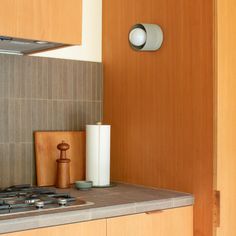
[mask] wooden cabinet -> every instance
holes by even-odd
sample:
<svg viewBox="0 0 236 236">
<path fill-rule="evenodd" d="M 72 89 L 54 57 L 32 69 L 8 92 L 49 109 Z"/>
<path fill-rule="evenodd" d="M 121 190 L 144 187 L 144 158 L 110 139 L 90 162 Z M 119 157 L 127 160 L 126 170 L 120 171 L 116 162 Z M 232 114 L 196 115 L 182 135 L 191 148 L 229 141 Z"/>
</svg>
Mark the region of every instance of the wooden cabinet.
<svg viewBox="0 0 236 236">
<path fill-rule="evenodd" d="M 191 1 L 159 0 L 133 1 L 122 0 L 118 1 L 103 0 L 103 51 L 104 77 L 104 122 L 112 125 L 111 166 L 111 176 L 113 180 L 138 184 L 172 189 L 194 193 L 195 198 L 194 215 L 194 236 L 213 236 L 217 231 L 217 236 L 236 236 L 236 230 L 236 187 L 235 183 L 236 175 L 236 30 L 236 9 L 235 0 L 205 0 Z M 164 31 L 164 42 L 161 49 L 156 52 L 137 53 L 132 50 L 127 42 L 127 35 L 130 28 L 140 21 L 160 24 Z M 213 193 L 220 190 L 220 210 L 214 209 Z M 220 212 L 220 222 L 213 217 L 213 212 Z M 213 226 L 212 222 L 220 223 Z"/>
<path fill-rule="evenodd" d="M 100 236 L 193 236 L 193 213 L 192 206 L 184 207 L 173 209 L 161 211 L 138 214 L 112 218 L 102 220 L 98 220 L 80 223 L 51 227 L 18 232 L 14 233 L 4 234 L 1 236 L 66 236 L 95 236 L 93 235 Z"/>
<path fill-rule="evenodd" d="M 192 207 L 184 207 L 182 208 L 174 209 L 157 212 L 140 214 L 135 215 L 112 218 L 107 220 L 107 236 L 193 236 L 193 218 Z"/>
<path fill-rule="evenodd" d="M 78 236 L 95 236 L 93 235 L 100 236 L 106 236 L 106 220 L 104 219 L 105 220 L 100 220 L 92 221 L 81 223 L 62 225 L 63 226 L 50 227 L 18 232 L 14 233 L 4 234 L 1 236 Z"/>
<path fill-rule="evenodd" d="M 8 0 L 1 0 L 0 17 L 0 35 L 22 38 L 31 39 L 68 44 L 81 44 L 82 24 L 82 0 Z"/>
<path fill-rule="evenodd" d="M 212 236 L 213 159 L 213 99 L 212 95 L 213 87 L 213 12 L 212 5 L 214 1 L 198 0 L 199 1 L 189 0 L 147 0 L 133 1 L 121 0 L 117 1 L 103 0 L 103 47 L 104 83 L 104 110 L 103 121 L 112 125 L 111 142 L 111 179 L 118 181 L 194 193 L 195 198 L 194 215 L 194 224 L 195 236 Z M 164 32 L 164 41 L 161 49 L 155 52 L 137 52 L 131 49 L 127 39 L 128 33 L 131 27 L 139 22 L 156 23 L 161 26 Z"/>
</svg>

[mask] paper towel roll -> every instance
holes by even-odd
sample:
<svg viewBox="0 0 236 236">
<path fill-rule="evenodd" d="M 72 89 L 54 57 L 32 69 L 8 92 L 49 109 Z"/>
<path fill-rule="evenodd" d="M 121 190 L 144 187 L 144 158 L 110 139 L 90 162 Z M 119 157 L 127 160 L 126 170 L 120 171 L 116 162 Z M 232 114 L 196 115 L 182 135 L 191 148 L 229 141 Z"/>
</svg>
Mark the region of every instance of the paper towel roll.
<svg viewBox="0 0 236 236">
<path fill-rule="evenodd" d="M 86 181 L 93 181 L 93 186 L 106 186 L 110 185 L 110 125 L 104 125 L 99 124 L 95 125 L 86 125 Z"/>
</svg>

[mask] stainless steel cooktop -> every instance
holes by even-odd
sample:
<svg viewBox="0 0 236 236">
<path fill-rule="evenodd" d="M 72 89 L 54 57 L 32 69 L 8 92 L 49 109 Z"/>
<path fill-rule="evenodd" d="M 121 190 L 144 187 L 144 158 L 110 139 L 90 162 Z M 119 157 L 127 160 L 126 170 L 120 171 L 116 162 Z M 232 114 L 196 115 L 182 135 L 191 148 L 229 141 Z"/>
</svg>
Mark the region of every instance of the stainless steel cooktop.
<svg viewBox="0 0 236 236">
<path fill-rule="evenodd" d="M 2 215 L 6 216 L 7 215 L 30 213 L 50 212 L 55 211 L 57 212 L 61 210 L 69 209 L 83 206 L 92 205 L 93 203 L 82 200 L 78 198 L 74 197 L 69 194 L 65 192 L 57 192 L 53 189 L 49 188 L 30 186 L 32 185 L 24 184 L 26 185 L 18 185 L 9 187 L 0 191 L 0 216 Z"/>
</svg>

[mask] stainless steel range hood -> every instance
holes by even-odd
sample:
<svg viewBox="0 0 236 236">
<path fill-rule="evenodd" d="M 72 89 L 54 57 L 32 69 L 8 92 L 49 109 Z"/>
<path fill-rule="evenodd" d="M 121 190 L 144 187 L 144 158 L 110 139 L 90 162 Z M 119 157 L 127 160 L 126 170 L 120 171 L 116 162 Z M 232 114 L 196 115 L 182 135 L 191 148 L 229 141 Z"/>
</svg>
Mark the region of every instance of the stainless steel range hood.
<svg viewBox="0 0 236 236">
<path fill-rule="evenodd" d="M 4 36 L 0 36 L 0 53 L 9 54 L 16 54 L 20 55 L 29 54 L 36 52 L 52 49 L 59 48 L 57 47 L 68 46 L 63 44 L 50 42 L 33 40 L 23 39 L 8 37 Z"/>
</svg>

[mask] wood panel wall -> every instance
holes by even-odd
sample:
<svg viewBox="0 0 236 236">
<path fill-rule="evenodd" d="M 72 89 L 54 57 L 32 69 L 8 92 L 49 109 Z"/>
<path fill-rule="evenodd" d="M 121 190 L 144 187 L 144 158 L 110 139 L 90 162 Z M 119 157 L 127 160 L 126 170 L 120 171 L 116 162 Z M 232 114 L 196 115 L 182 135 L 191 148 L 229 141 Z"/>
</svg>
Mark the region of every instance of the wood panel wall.
<svg viewBox="0 0 236 236">
<path fill-rule="evenodd" d="M 114 180 L 191 192 L 195 194 L 196 202 L 194 209 L 194 236 L 212 236 L 212 230 L 213 146 L 213 1 L 195 0 L 121 0 L 117 1 L 103 0 L 103 52 L 104 74 L 104 121 L 112 125 L 111 148 L 111 175 Z M 136 52 L 129 47 L 128 38 L 128 33 L 132 25 L 140 22 L 160 24 L 164 31 L 164 44 L 158 52 Z"/>
<path fill-rule="evenodd" d="M 220 212 L 221 210 L 220 226 L 217 230 L 217 236 L 236 236 L 236 226 L 235 222 L 236 216 L 236 187 L 235 183 L 236 175 L 236 107 L 235 103 L 236 99 L 236 48 L 235 44 L 236 40 L 236 29 L 235 25 L 236 19 L 236 9 L 234 0 L 217 0 L 217 43 L 216 47 L 217 53 L 217 111 L 216 109 L 217 117 L 217 169 L 216 182 L 217 188 L 221 193 L 221 199 Z"/>
</svg>

